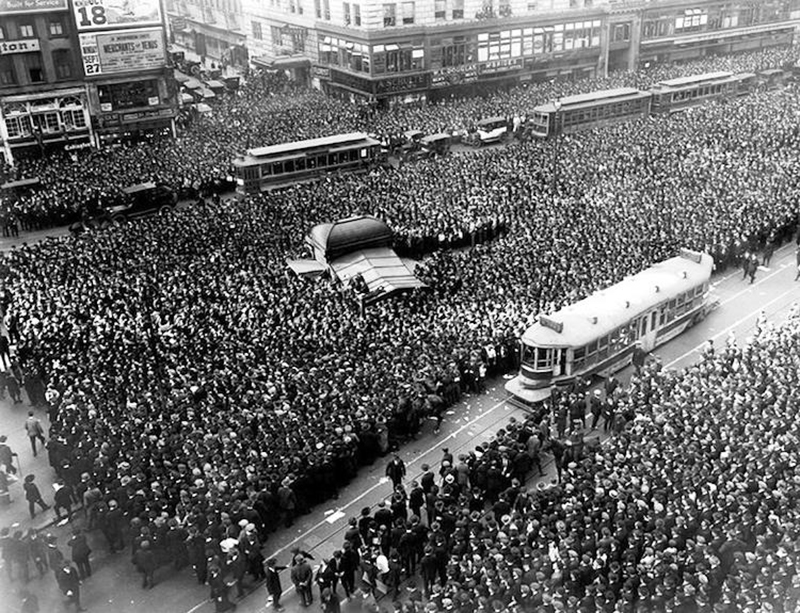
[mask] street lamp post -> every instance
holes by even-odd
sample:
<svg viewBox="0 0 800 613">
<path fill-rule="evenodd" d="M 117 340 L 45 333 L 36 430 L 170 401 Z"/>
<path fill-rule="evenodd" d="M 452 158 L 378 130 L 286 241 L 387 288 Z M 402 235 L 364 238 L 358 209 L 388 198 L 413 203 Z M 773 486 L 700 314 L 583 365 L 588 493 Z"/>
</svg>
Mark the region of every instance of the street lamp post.
<svg viewBox="0 0 800 613">
<path fill-rule="evenodd" d="M 559 168 L 559 159 L 561 135 L 561 127 L 559 124 L 560 116 L 559 116 L 562 105 L 561 100 L 557 100 L 553 103 L 555 111 L 552 128 L 556 139 L 553 153 L 551 195 L 553 203 L 555 203 Z"/>
</svg>

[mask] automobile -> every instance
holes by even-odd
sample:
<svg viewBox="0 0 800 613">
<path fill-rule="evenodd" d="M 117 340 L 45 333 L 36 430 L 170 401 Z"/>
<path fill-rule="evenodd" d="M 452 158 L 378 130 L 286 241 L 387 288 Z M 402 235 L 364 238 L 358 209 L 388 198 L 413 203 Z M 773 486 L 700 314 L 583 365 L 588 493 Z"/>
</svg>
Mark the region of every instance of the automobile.
<svg viewBox="0 0 800 613">
<path fill-rule="evenodd" d="M 156 213 L 166 214 L 172 212 L 177 204 L 177 195 L 172 189 L 165 185 L 148 182 L 127 187 L 122 189 L 121 197 L 112 204 L 103 207 L 103 215 L 113 223 L 120 223 L 133 218 L 142 217 Z"/>
<path fill-rule="evenodd" d="M 497 143 L 503 140 L 508 132 L 508 120 L 504 117 L 491 117 L 477 122 L 476 129 L 464 138 L 464 142 L 475 147 L 479 147 L 485 144 Z"/>
<path fill-rule="evenodd" d="M 451 146 L 452 138 L 449 133 L 439 133 L 426 136 L 421 139 L 422 148 L 428 157 L 432 157 L 436 155 L 442 156 L 449 153 Z"/>
</svg>

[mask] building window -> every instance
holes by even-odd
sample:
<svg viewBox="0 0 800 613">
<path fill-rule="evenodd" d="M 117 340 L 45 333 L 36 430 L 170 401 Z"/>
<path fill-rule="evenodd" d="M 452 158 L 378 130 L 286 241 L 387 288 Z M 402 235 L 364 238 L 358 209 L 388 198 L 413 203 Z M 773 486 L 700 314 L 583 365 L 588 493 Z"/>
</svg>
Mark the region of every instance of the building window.
<svg viewBox="0 0 800 613">
<path fill-rule="evenodd" d="M 508 17 L 512 15 L 512 10 L 510 0 L 499 0 L 498 9 L 498 15 L 501 17 Z"/>
<path fill-rule="evenodd" d="M 263 40 L 263 35 L 262 26 L 261 22 L 253 21 L 251 22 L 253 38 L 257 40 Z"/>
<path fill-rule="evenodd" d="M 527 4 L 527 8 L 528 12 L 535 12 L 537 9 L 537 3 L 538 2 L 529 0 Z"/>
<path fill-rule="evenodd" d="M 323 16 L 325 20 L 329 21 L 331 20 L 330 5 L 329 0 L 323 0 Z"/>
<path fill-rule="evenodd" d="M 0 40 L 5 40 L 6 36 L 5 35 L 5 31 L 3 27 L 1 25 L 0 27 Z"/>
<path fill-rule="evenodd" d="M 452 19 L 463 19 L 464 15 L 464 0 L 452 0 Z"/>
<path fill-rule="evenodd" d="M 630 26 L 629 22 L 624 24 L 614 24 L 612 34 L 612 42 L 617 42 L 628 41 L 630 38 Z"/>
<path fill-rule="evenodd" d="M 297 0 L 297 13 L 301 16 L 304 12 L 302 4 L 300 0 Z"/>
<path fill-rule="evenodd" d="M 69 109 L 61 111 L 62 122 L 67 130 L 78 130 L 85 129 L 87 126 L 86 119 L 83 110 L 79 109 Z"/>
<path fill-rule="evenodd" d="M 24 116 L 10 117 L 6 118 L 5 122 L 9 138 L 26 137 L 32 135 L 32 127 L 30 115 L 22 115 Z"/>
<path fill-rule="evenodd" d="M 35 33 L 34 28 L 32 24 L 19 24 L 19 33 L 21 38 L 35 38 Z"/>
<path fill-rule="evenodd" d="M 64 36 L 64 31 L 63 24 L 60 20 L 49 21 L 49 33 L 51 37 L 55 37 Z"/>
<path fill-rule="evenodd" d="M 475 54 L 475 46 L 474 42 L 467 42 L 462 39 L 465 37 L 457 37 L 453 40 L 453 44 L 444 45 L 442 48 L 442 65 L 445 67 L 453 67 L 473 63 Z"/>
<path fill-rule="evenodd" d="M 14 66 L 11 57 L 7 56 L 0 56 L 0 85 L 16 85 L 16 76 L 14 70 Z"/>
<path fill-rule="evenodd" d="M 355 26 L 361 26 L 361 13 L 359 4 L 353 4 L 353 21 Z"/>
<path fill-rule="evenodd" d="M 154 80 L 147 80 L 113 84 L 98 85 L 98 94 L 101 106 L 105 112 L 105 105 L 109 105 L 109 110 L 127 109 L 150 106 L 150 100 L 159 97 L 158 90 L 158 82 Z"/>
<path fill-rule="evenodd" d="M 434 4 L 435 6 L 435 20 L 446 20 L 446 0 L 435 0 Z"/>
<path fill-rule="evenodd" d="M 56 133 L 61 131 L 59 119 L 59 114 L 56 112 L 48 112 L 41 114 L 37 114 L 33 116 L 34 124 L 38 129 L 38 131 L 45 133 Z"/>
<path fill-rule="evenodd" d="M 321 5 L 321 1 L 319 0 L 314 0 L 314 5 L 316 18 L 321 19 L 322 17 Z"/>
<path fill-rule="evenodd" d="M 415 2 L 402 2 L 403 16 L 403 25 L 409 25 L 414 23 L 415 11 Z"/>
<path fill-rule="evenodd" d="M 29 79 L 31 83 L 38 83 L 44 81 L 44 72 L 41 63 L 41 59 L 38 53 L 28 53 L 26 56 L 26 63 Z"/>
<path fill-rule="evenodd" d="M 686 9 L 683 16 L 676 17 L 675 28 L 676 31 L 680 30 L 685 31 L 698 30 L 707 24 L 708 16 L 704 9 Z"/>
<path fill-rule="evenodd" d="M 72 77 L 72 67 L 70 50 L 60 49 L 53 51 L 52 55 L 57 79 L 68 79 Z"/>
<path fill-rule="evenodd" d="M 396 4 L 392 3 L 393 4 L 383 4 L 383 23 L 384 27 L 392 27 L 396 25 Z"/>
<path fill-rule="evenodd" d="M 351 25 L 350 5 L 348 2 L 344 2 L 342 6 L 343 6 L 343 12 L 344 24 L 347 25 Z"/>
<path fill-rule="evenodd" d="M 273 47 L 276 51 L 284 46 L 283 38 L 283 33 L 281 28 L 277 26 L 271 26 L 271 38 Z"/>
</svg>

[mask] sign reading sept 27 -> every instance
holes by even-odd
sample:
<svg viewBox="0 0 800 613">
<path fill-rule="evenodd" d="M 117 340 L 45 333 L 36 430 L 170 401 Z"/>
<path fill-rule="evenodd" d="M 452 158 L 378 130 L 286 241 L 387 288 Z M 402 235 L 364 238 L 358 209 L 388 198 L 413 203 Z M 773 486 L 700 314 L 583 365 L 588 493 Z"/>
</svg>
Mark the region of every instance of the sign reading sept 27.
<svg viewBox="0 0 800 613">
<path fill-rule="evenodd" d="M 73 0 L 73 10 L 76 27 L 80 31 L 107 29 L 116 29 L 127 26 L 160 25 L 161 21 L 160 5 L 159 0 Z"/>
</svg>

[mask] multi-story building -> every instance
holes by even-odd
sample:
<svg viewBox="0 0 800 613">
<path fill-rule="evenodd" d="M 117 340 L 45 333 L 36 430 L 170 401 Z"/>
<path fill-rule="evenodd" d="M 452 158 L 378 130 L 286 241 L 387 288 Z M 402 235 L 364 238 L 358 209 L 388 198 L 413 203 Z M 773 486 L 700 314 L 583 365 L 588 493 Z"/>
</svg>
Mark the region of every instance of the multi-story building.
<svg viewBox="0 0 800 613">
<path fill-rule="evenodd" d="M 240 0 L 166 0 L 166 8 L 175 47 L 189 51 L 201 58 L 235 66 L 242 66 L 247 64 L 247 51 L 245 45 L 245 35 L 241 28 L 242 8 Z"/>
<path fill-rule="evenodd" d="M 68 148 L 100 145 L 104 141 L 121 135 L 173 129 L 177 105 L 177 94 L 168 58 L 164 25 L 158 0 L 0 0 L 0 134 L 4 159 L 9 162 L 28 152 L 39 153 L 54 147 Z"/>
<path fill-rule="evenodd" d="M 242 0 L 248 48 L 253 62 L 271 68 L 292 69 L 296 78 L 310 78 L 311 82 L 332 94 L 393 103 L 439 98 L 514 86 L 525 82 L 606 74 L 609 70 L 636 67 L 650 62 L 681 61 L 709 55 L 791 43 L 800 19 L 800 0 L 653 0 L 649 1 L 575 0 Z"/>
<path fill-rule="evenodd" d="M 87 146 L 93 142 L 93 132 L 87 95 L 81 70 L 76 31 L 70 16 L 68 0 L 37 0 L 16 3 L 6 0 L 0 2 L 0 110 L 0 136 L 2 140 L 2 160 L 11 163 L 15 151 L 30 150 L 41 151 L 54 145 Z"/>
</svg>

